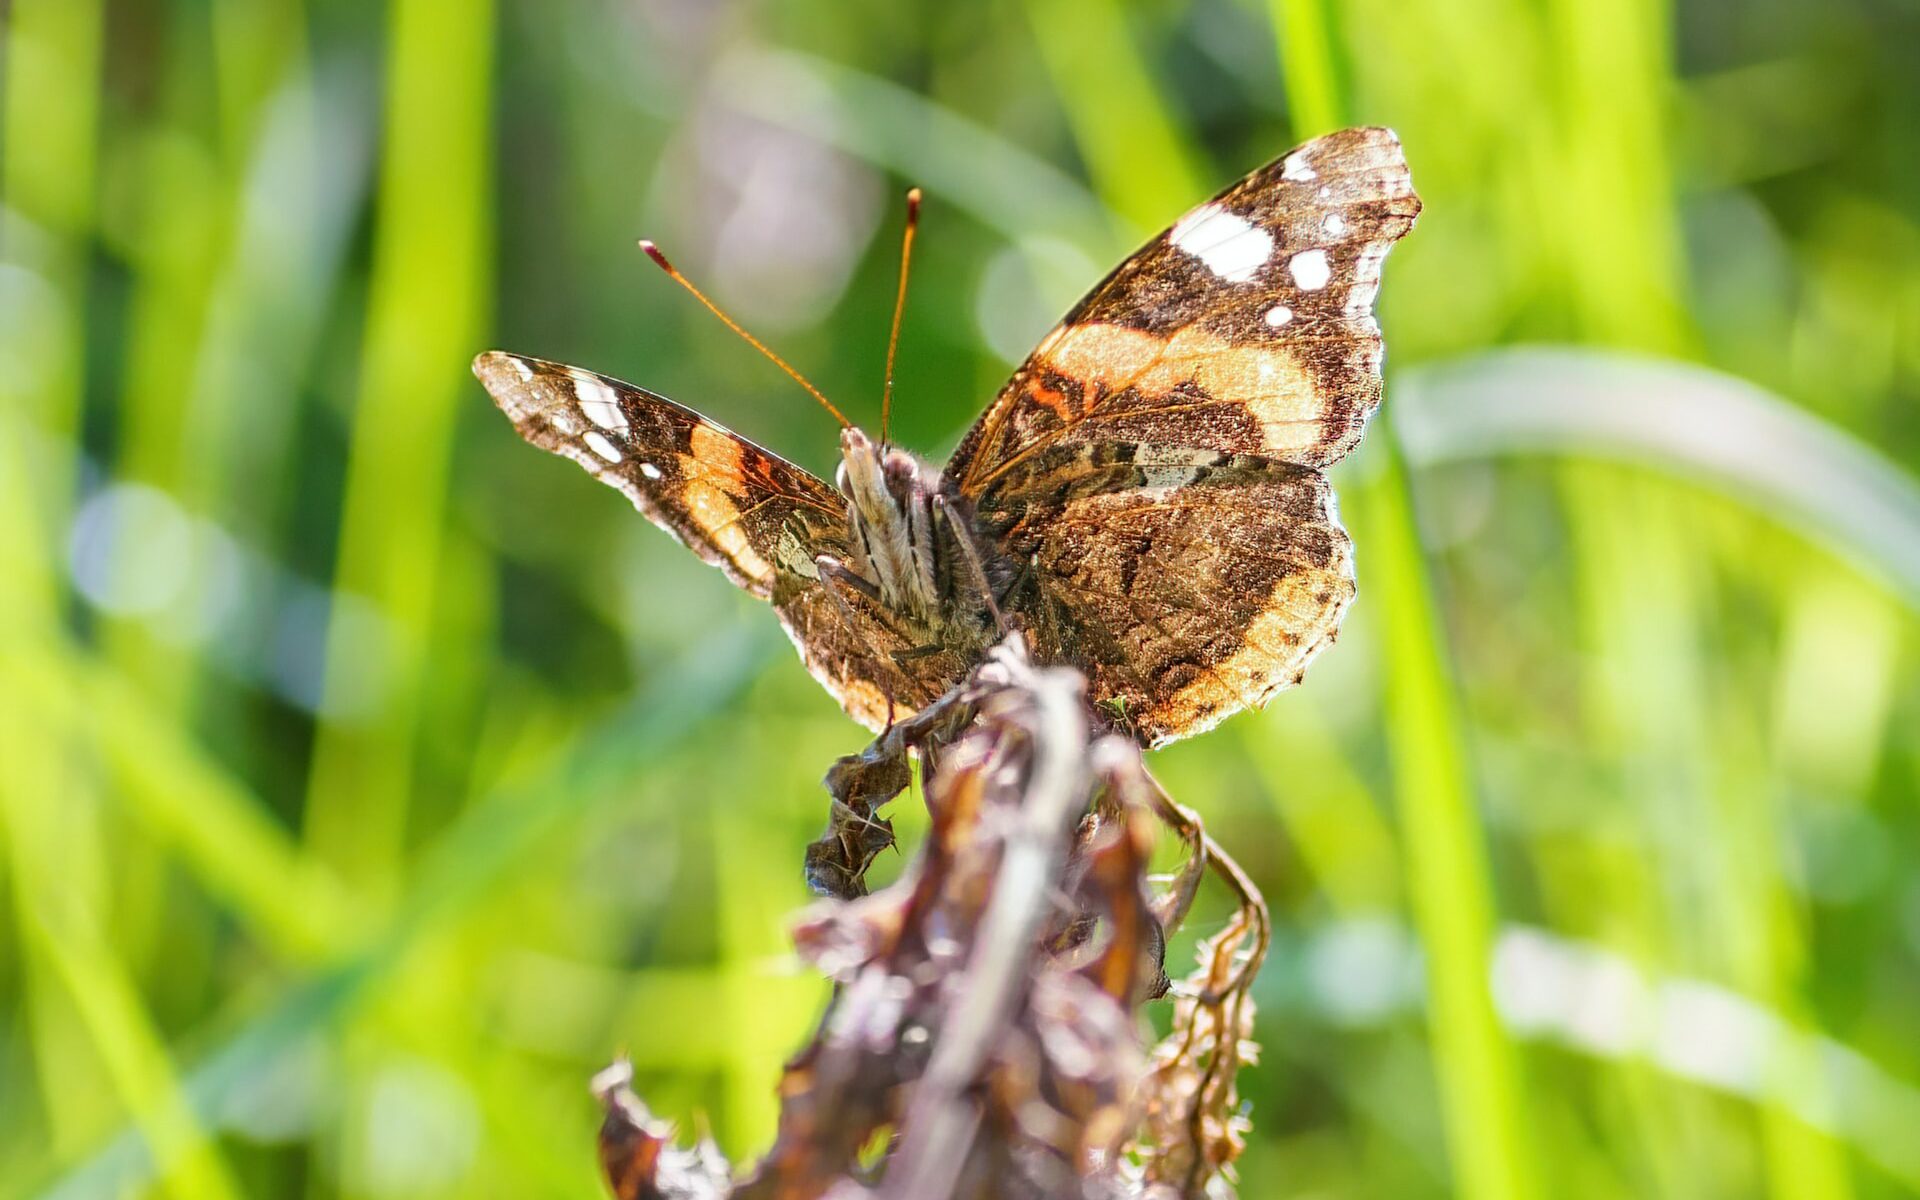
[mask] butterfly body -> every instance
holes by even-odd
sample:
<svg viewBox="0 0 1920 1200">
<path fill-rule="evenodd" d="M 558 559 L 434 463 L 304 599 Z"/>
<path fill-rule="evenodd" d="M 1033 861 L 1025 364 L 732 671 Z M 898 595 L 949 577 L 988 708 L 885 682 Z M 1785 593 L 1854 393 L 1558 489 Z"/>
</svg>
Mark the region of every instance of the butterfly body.
<svg viewBox="0 0 1920 1200">
<path fill-rule="evenodd" d="M 1195 733 L 1293 683 L 1333 636 L 1354 593 L 1351 549 L 1323 469 L 1351 450 L 1380 397 L 1381 339 L 1371 311 L 1382 259 L 1419 212 L 1397 140 L 1385 129 L 1356 129 L 1316 138 L 1195 209 L 1097 285 L 1021 366 L 942 469 L 848 427 L 834 486 L 666 398 L 582 369 L 496 352 L 476 360 L 476 372 L 527 440 L 571 458 L 627 494 L 644 514 L 775 608 L 810 670 L 854 717 L 875 728 L 933 701 L 959 680 L 1007 627 L 1022 628 L 1040 660 L 1067 663 L 1087 673 L 1090 698 L 1147 746 Z"/>
<path fill-rule="evenodd" d="M 854 552 L 851 564 L 857 579 L 871 582 L 880 602 L 931 636 L 946 623 L 944 619 L 953 597 L 936 560 L 935 513 L 939 472 L 905 450 L 877 445 L 862 431 L 852 426 L 841 434 L 843 461 L 836 480 L 847 501 L 847 516 Z"/>
</svg>

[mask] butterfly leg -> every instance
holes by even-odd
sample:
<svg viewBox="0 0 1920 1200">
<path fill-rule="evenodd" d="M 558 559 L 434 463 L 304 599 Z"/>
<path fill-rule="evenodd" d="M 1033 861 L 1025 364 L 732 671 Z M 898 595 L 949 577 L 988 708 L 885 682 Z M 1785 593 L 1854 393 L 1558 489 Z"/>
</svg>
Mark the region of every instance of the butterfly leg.
<svg viewBox="0 0 1920 1200">
<path fill-rule="evenodd" d="M 814 562 L 823 583 L 829 584 L 828 591 L 842 607 L 842 614 L 852 621 L 851 611 L 847 609 L 836 588 L 843 587 L 858 593 L 877 605 L 881 605 L 881 595 L 877 586 L 833 556 L 823 554 L 815 556 Z"/>
<path fill-rule="evenodd" d="M 948 652 L 948 648 L 937 643 L 931 643 L 893 652 L 892 656 L 896 663 L 903 664 L 907 662 Z"/>
<path fill-rule="evenodd" d="M 883 601 L 878 587 L 833 556 L 823 554 L 815 557 L 815 565 L 826 593 L 851 631 L 861 628 L 843 588 L 868 600 L 876 613 L 895 635 L 906 641 L 913 640 L 904 635 L 887 619 L 891 614 Z M 892 728 L 895 705 L 893 690 L 886 680 L 886 674 L 878 669 L 879 663 L 872 659 L 874 681 L 886 698 L 888 709 L 887 727 Z M 892 664 L 895 672 L 907 678 L 896 660 Z"/>
<path fill-rule="evenodd" d="M 954 535 L 973 580 L 995 624 L 997 631 L 1003 636 L 1011 632 L 1012 627 L 1000 609 L 985 569 L 983 557 L 968 525 L 957 514 L 946 496 L 935 495 L 934 500 L 937 509 Z"/>
<path fill-rule="evenodd" d="M 858 623 L 846 596 L 839 589 L 843 588 L 868 601 L 875 618 L 900 640 L 913 645 L 917 640 L 911 632 L 901 627 L 897 613 L 886 604 L 877 585 L 832 556 L 819 554 L 815 559 L 816 568 L 829 595 L 851 627 L 858 628 Z"/>
</svg>

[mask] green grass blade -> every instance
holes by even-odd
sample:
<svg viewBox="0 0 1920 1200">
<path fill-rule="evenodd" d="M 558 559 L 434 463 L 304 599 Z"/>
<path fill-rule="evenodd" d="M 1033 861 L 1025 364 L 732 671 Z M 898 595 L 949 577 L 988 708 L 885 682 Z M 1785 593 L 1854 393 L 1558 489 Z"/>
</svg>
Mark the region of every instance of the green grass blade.
<svg viewBox="0 0 1920 1200">
<path fill-rule="evenodd" d="M 1278 37 L 1280 58 L 1294 135 L 1300 141 L 1340 127 L 1342 107 L 1329 26 L 1329 13 L 1326 0 L 1268 0 L 1269 15 Z"/>
<path fill-rule="evenodd" d="M 90 233 L 95 203 L 95 143 L 100 100 L 99 75 L 103 43 L 103 4 L 98 0 L 14 0 L 7 11 L 6 74 L 4 87 L 6 156 L 0 162 L 0 182 L 9 205 L 57 235 L 80 239 Z"/>
<path fill-rule="evenodd" d="M 171 1064 L 164 1036 L 146 1010 L 135 981 L 98 936 L 86 934 L 70 922 L 42 928 L 39 950 L 53 962 L 154 1161 L 155 1181 L 176 1200 L 238 1200 L 241 1194 L 231 1172 L 189 1105 Z"/>
<path fill-rule="evenodd" d="M 126 964 L 118 959 L 96 916 L 108 903 L 99 827 L 88 818 L 87 780 L 66 765 L 77 739 L 42 718 L 28 693 L 12 691 L 0 708 L 0 821 L 23 949 L 36 1004 L 70 1006 L 56 1016 L 78 1028 L 152 1157 L 157 1180 L 176 1200 L 224 1200 L 238 1195 L 225 1166 L 184 1099 L 162 1036 L 143 1002 Z M 49 1115 L 58 1144 L 73 1141 L 77 1123 L 103 1116 L 104 1097 L 69 1094 L 85 1080 L 65 1077 L 76 1065 L 69 1056 L 52 1057 L 47 1024 L 39 1023 L 38 1058 Z"/>
<path fill-rule="evenodd" d="M 308 835 L 323 857 L 354 879 L 390 894 L 406 830 L 428 650 L 435 640 L 436 582 L 441 573 L 448 467 L 456 419 L 462 402 L 481 403 L 466 366 L 483 341 L 490 280 L 491 107 L 494 19 L 491 5 L 441 0 L 402 0 L 391 8 L 384 152 L 360 398 L 355 412 L 335 586 L 370 599 L 387 619 L 387 646 L 357 645 L 350 626 L 336 620 L 328 643 L 327 690 L 342 709 L 356 707 L 348 697 L 374 692 L 367 709 L 323 722 L 315 749 L 307 815 Z"/>
<path fill-rule="evenodd" d="M 278 1001 L 202 1058 L 187 1074 L 185 1090 L 202 1122 L 219 1121 L 253 1084 L 309 1038 L 346 1018 L 396 977 L 399 968 L 501 886 L 517 865 L 527 863 L 538 846 L 598 807 L 627 794 L 633 777 L 739 698 L 742 690 L 788 648 L 776 633 L 734 629 L 693 646 L 682 659 L 665 665 L 631 704 L 593 729 L 534 777 L 487 794 L 422 854 L 410 888 L 383 929 L 349 954 L 287 990 Z M 48 1179 L 21 1181 L 21 1190 L 0 1193 L 46 1200 L 81 1200 L 135 1184 L 149 1173 L 136 1135 L 124 1133 L 111 1137 L 93 1154 Z"/>
<path fill-rule="evenodd" d="M 344 947 L 364 925 L 353 901 L 327 871 L 300 852 L 262 803 L 199 747 L 182 738 L 167 714 L 123 678 L 79 655 L 21 654 L 9 658 L 7 674 L 18 694 L 65 736 L 91 747 L 96 759 L 112 771 L 121 801 L 154 842 L 177 856 L 211 894 L 221 899 L 266 946 L 295 962 L 314 962 Z"/>
<path fill-rule="evenodd" d="M 1037 48 L 1054 82 L 1097 190 L 1139 235 L 1158 229 L 1213 191 L 1198 150 L 1158 99 L 1158 91 L 1134 38 L 1125 8 L 1114 0 L 1028 0 L 1026 7 L 1037 36 Z"/>
<path fill-rule="evenodd" d="M 63 523 L 73 481 L 71 460 L 26 462 L 24 440 L 31 433 L 47 434 L 62 442 L 75 442 L 84 396 L 87 244 L 94 228 L 100 69 L 103 50 L 102 0 L 17 0 L 7 12 L 0 138 L 0 195 L 8 228 L 0 229 L 0 263 L 21 271 L 7 282 L 9 306 L 16 320 L 28 301 L 37 310 L 32 342 L 13 348 L 28 354 L 28 370 L 9 369 L 0 380 L 0 401 L 13 428 L 0 427 L 0 482 L 1 560 L 8 569 L 0 597 L 0 628 L 23 633 L 54 612 L 59 585 L 48 570 L 44 540 Z"/>
<path fill-rule="evenodd" d="M 1355 522 L 1363 601 L 1378 606 L 1383 633 L 1386 733 L 1398 811 L 1409 901 L 1427 956 L 1430 1034 L 1454 1181 L 1459 1194 L 1491 1200 L 1524 1200 L 1538 1193 L 1529 1123 L 1522 1103 L 1519 1056 L 1493 1009 L 1490 977 L 1496 905 L 1473 783 L 1464 749 L 1464 727 L 1434 588 L 1418 535 L 1404 462 L 1391 438 L 1383 438 L 1383 469 L 1366 490 Z M 1323 22 L 1298 26 L 1284 61 L 1292 109 L 1333 125 L 1344 123 L 1344 106 L 1330 93 L 1338 63 Z"/>
<path fill-rule="evenodd" d="M 1718 489 L 1844 556 L 1920 609 L 1920 483 L 1874 448 L 1756 385 L 1697 365 L 1570 347 L 1525 347 L 1421 366 L 1398 375 L 1394 390 L 1395 424 L 1411 461 L 1421 467 L 1509 456 L 1560 454 L 1633 463 Z"/>
<path fill-rule="evenodd" d="M 1381 439 L 1386 464 L 1354 505 L 1362 602 L 1372 604 L 1382 628 L 1386 730 L 1410 905 L 1426 953 L 1430 1036 L 1456 1188 L 1460 1195 L 1493 1200 L 1522 1200 L 1539 1194 L 1517 1052 L 1494 1011 L 1490 982 L 1496 903 L 1464 742 L 1463 725 L 1441 620 L 1416 527 L 1404 469 L 1390 439 Z"/>
</svg>

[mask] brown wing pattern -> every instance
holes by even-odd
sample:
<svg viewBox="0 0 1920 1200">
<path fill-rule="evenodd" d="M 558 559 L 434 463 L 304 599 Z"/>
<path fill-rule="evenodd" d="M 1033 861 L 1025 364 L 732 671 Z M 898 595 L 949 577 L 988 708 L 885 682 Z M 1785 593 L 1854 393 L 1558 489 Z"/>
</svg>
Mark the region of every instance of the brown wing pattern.
<svg viewBox="0 0 1920 1200">
<path fill-rule="evenodd" d="M 1009 594 L 1043 660 L 1074 662 L 1089 675 L 1090 691 L 1149 747 L 1206 730 L 1238 709 L 1264 704 L 1275 692 L 1298 681 L 1310 660 L 1331 641 L 1354 593 L 1350 541 L 1338 523 L 1331 488 L 1319 471 L 1255 456 L 1110 444 L 1102 447 L 1060 447 L 1029 459 L 1010 473 L 1009 497 L 979 508 L 976 519 L 1023 568 Z"/>
<path fill-rule="evenodd" d="M 987 543 L 989 577 L 1043 660 L 1076 663 L 1089 673 L 1090 693 L 1150 746 L 1200 731 L 1298 681 L 1310 658 L 1332 640 L 1354 591 L 1351 552 L 1322 469 L 1351 451 L 1380 398 L 1381 336 L 1371 311 L 1385 254 L 1420 212 L 1397 139 L 1386 129 L 1350 129 L 1308 142 L 1195 209 L 1116 269 L 1043 340 L 960 444 L 941 485 Z M 827 483 L 673 402 L 586 370 L 495 352 L 476 359 L 475 371 L 526 440 L 576 461 L 746 590 L 771 601 L 811 672 L 853 716 L 874 729 L 941 696 L 970 666 L 962 650 L 924 644 L 860 590 L 823 580 L 815 555 L 850 560 L 846 501 Z"/>
<path fill-rule="evenodd" d="M 1195 209 L 1124 262 L 1075 307 L 1024 363 L 959 446 L 947 470 L 963 495 L 979 496 L 1017 460 L 1059 443 L 1129 442 L 1258 454 L 1311 467 L 1328 465 L 1351 451 L 1380 397 L 1381 336 L 1371 310 L 1386 252 L 1411 226 L 1420 208 L 1397 137 L 1387 129 L 1363 128 L 1336 132 L 1304 144 Z"/>
<path fill-rule="evenodd" d="M 796 551 L 806 549 L 804 568 L 810 571 L 813 553 L 845 552 L 844 504 L 832 487 L 812 474 L 674 402 L 612 378 L 578 368 L 495 351 L 475 360 L 474 371 L 526 441 L 568 458 L 629 497 L 640 512 L 753 595 L 772 600 L 784 565 L 789 576 L 802 564 Z M 803 529 L 812 540 L 804 545 L 794 538 Z"/>
<path fill-rule="evenodd" d="M 1042 655 L 1076 663 L 1089 673 L 1092 697 L 1109 705 L 1150 746 L 1196 733 L 1298 681 L 1309 660 L 1333 639 L 1354 591 L 1350 545 L 1321 469 L 1350 452 L 1380 399 L 1382 342 L 1372 311 L 1385 253 L 1411 226 L 1420 209 L 1397 138 L 1385 129 L 1353 129 L 1309 141 L 1195 209 L 1111 273 L 1046 337 L 963 441 L 947 470 L 952 488 L 969 504 L 1016 580 L 1007 604 L 1027 622 Z"/>
<path fill-rule="evenodd" d="M 958 673 L 946 655 L 896 660 L 893 655 L 913 648 L 874 607 L 856 594 L 835 599 L 819 578 L 815 555 L 849 556 L 844 498 L 825 481 L 680 405 L 624 382 L 582 369 L 502 352 L 489 352 L 474 360 L 475 373 L 526 441 L 572 460 L 626 495 L 640 512 L 749 592 L 772 603 L 811 672 L 855 718 L 876 729 L 895 717 L 916 709 L 942 693 Z"/>
</svg>

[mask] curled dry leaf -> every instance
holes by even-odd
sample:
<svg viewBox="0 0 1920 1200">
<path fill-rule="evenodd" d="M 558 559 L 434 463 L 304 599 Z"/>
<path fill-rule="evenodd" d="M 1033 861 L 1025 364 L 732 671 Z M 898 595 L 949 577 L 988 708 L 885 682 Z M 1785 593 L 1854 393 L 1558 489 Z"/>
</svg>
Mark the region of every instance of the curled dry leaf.
<svg viewBox="0 0 1920 1200">
<path fill-rule="evenodd" d="M 1238 1068 L 1255 1060 L 1252 1036 L 1254 1005 L 1244 982 L 1236 981 L 1239 954 L 1249 939 L 1249 925 L 1239 922 L 1199 945 L 1199 967 L 1176 987 L 1175 1015 L 1171 1033 L 1153 1050 L 1151 1066 L 1140 1084 L 1143 1125 L 1130 1151 L 1146 1181 L 1171 1185 L 1178 1195 L 1221 1195 L 1215 1177 L 1231 1183 L 1232 1164 L 1244 1150 L 1250 1122 L 1240 1108 L 1236 1084 Z"/>
<path fill-rule="evenodd" d="M 711 1139 L 702 1139 L 689 1148 L 674 1145 L 672 1126 L 655 1120 L 631 1088 L 632 1067 L 622 1060 L 604 1070 L 593 1080 L 592 1089 L 607 1110 L 600 1136 L 601 1164 L 616 1200 L 720 1200 L 730 1194 L 729 1167 Z"/>
</svg>

